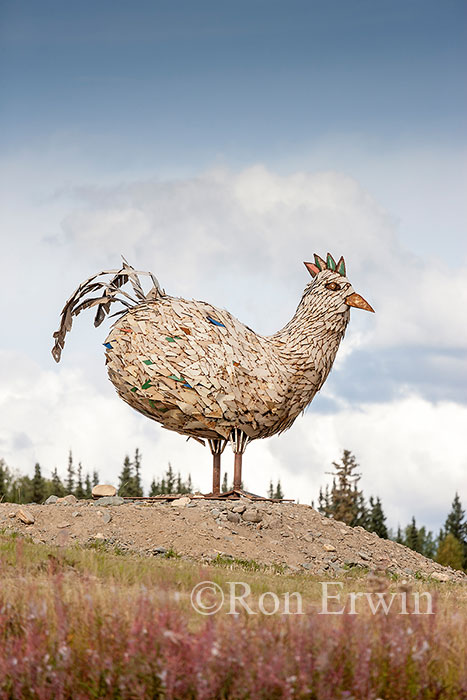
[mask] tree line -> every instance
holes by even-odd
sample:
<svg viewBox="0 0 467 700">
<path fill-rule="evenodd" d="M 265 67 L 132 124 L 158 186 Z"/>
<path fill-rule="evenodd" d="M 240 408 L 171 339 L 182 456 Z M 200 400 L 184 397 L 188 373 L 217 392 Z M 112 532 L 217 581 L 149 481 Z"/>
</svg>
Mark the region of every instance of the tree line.
<svg viewBox="0 0 467 700">
<path fill-rule="evenodd" d="M 424 526 L 418 526 L 414 516 L 405 528 L 398 527 L 396 533 L 388 529 L 382 503 L 379 497 L 370 496 L 368 501 L 359 487 L 361 476 L 355 456 L 348 450 L 344 449 L 340 462 L 333 462 L 332 481 L 331 487 L 320 488 L 318 499 L 317 510 L 327 517 L 341 521 L 351 526 L 360 526 L 370 532 L 374 532 L 383 538 L 392 539 L 446 566 L 467 570 L 467 523 L 460 499 L 456 493 L 443 527 L 436 536 Z"/>
<path fill-rule="evenodd" d="M 332 483 L 319 491 L 317 509 L 323 515 L 343 522 L 351 526 L 359 526 L 384 538 L 392 539 L 444 565 L 467 570 L 467 523 L 460 499 L 456 492 L 451 508 L 439 533 L 435 535 L 424 526 L 418 526 L 414 517 L 404 528 L 398 527 L 395 533 L 388 527 L 381 499 L 372 495 L 367 500 L 359 486 L 361 476 L 355 456 L 345 448 L 341 460 L 333 463 Z M 81 462 L 76 465 L 70 450 L 64 478 L 59 477 L 57 468 L 53 469 L 49 478 L 43 476 L 40 464 L 36 462 L 32 478 L 13 471 L 0 458 L 0 501 L 20 503 L 42 503 L 51 495 L 62 496 L 72 493 L 78 498 L 91 498 L 93 486 L 99 483 L 98 471 L 84 471 Z M 141 454 L 137 447 L 133 457 L 125 456 L 118 480 L 118 493 L 123 496 L 134 497 L 144 496 L 141 474 Z M 162 477 L 154 477 L 150 483 L 149 496 L 193 493 L 194 489 L 190 473 L 185 480 L 179 472 L 175 473 L 170 462 Z M 280 479 L 275 485 L 270 481 L 267 493 L 269 498 L 285 498 Z M 221 489 L 224 493 L 232 488 L 225 471 Z"/>
</svg>

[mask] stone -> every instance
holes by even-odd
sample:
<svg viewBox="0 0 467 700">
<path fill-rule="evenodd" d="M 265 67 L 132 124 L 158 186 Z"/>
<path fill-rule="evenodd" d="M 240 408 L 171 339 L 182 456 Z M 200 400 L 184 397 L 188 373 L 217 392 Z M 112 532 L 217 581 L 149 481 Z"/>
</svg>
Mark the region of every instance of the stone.
<svg viewBox="0 0 467 700">
<path fill-rule="evenodd" d="M 65 496 L 57 499 L 56 503 L 59 504 L 69 505 L 76 504 L 78 500 L 73 494 L 69 494 Z"/>
<path fill-rule="evenodd" d="M 104 534 L 100 533 L 98 533 L 93 537 L 94 541 L 103 543 L 103 541 L 104 543 L 106 538 L 105 538 Z"/>
<path fill-rule="evenodd" d="M 336 549 L 333 545 L 329 544 L 323 544 L 323 549 L 326 551 L 331 552 L 335 552 L 336 550 Z"/>
<path fill-rule="evenodd" d="M 119 506 L 124 504 L 124 498 L 117 496 L 105 496 L 107 497 L 102 497 L 93 502 L 95 506 L 108 506 L 112 505 Z"/>
<path fill-rule="evenodd" d="M 306 563 L 301 563 L 302 568 L 306 569 L 304 570 L 309 570 L 313 568 L 313 564 L 308 562 L 304 562 Z"/>
<path fill-rule="evenodd" d="M 111 514 L 107 511 L 103 513 L 102 512 L 101 516 L 104 523 L 107 524 L 111 522 L 112 518 Z"/>
<path fill-rule="evenodd" d="M 24 508 L 20 508 L 16 513 L 16 517 L 24 523 L 28 525 L 34 523 L 35 519 L 32 513 L 28 509 Z"/>
<path fill-rule="evenodd" d="M 187 496 L 183 496 L 183 497 L 173 500 L 171 503 L 172 506 L 186 506 L 190 503 L 191 499 Z"/>
<path fill-rule="evenodd" d="M 227 520 L 231 522 L 236 523 L 240 522 L 241 518 L 239 513 L 229 511 L 227 514 Z"/>
<path fill-rule="evenodd" d="M 108 484 L 99 484 L 94 486 L 92 490 L 92 496 L 95 498 L 117 496 L 117 490 L 115 486 Z"/>
<path fill-rule="evenodd" d="M 365 561 L 369 561 L 371 558 L 371 556 L 365 552 L 364 551 L 360 551 L 356 553 L 358 554 L 358 556 Z"/>
<path fill-rule="evenodd" d="M 81 513 L 79 511 L 75 511 L 72 513 L 72 517 L 81 517 Z"/>
<path fill-rule="evenodd" d="M 167 553 L 167 549 L 163 547 L 157 547 L 153 549 L 153 553 L 156 555 L 162 555 Z"/>
<path fill-rule="evenodd" d="M 197 503 L 195 502 L 191 502 L 186 506 L 189 508 L 197 507 Z"/>
<path fill-rule="evenodd" d="M 57 523 L 57 528 L 61 528 L 59 529 L 70 527 L 71 525 L 71 523 L 64 521 L 60 521 L 62 522 Z"/>
<path fill-rule="evenodd" d="M 445 582 L 449 581 L 451 577 L 447 574 L 443 572 L 435 572 L 431 574 L 432 578 L 440 582 Z"/>
<path fill-rule="evenodd" d="M 258 510 L 254 509 L 246 509 L 242 515 L 242 519 L 247 522 L 257 523 L 262 521 L 262 517 L 261 513 Z"/>
<path fill-rule="evenodd" d="M 219 509 L 215 508 L 214 508 L 210 510 L 211 515 L 216 518 L 220 516 L 221 512 Z"/>
<path fill-rule="evenodd" d="M 237 505 L 232 508 L 232 512 L 234 513 L 243 514 L 246 509 L 246 505 L 244 504 L 240 504 L 238 505 Z"/>
<path fill-rule="evenodd" d="M 58 501 L 58 497 L 55 495 L 50 495 L 46 500 L 44 503 L 44 505 L 49 505 L 54 504 Z"/>
<path fill-rule="evenodd" d="M 14 512 L 9 512 L 8 515 L 9 518 L 14 518 L 16 517 L 16 513 Z"/>
</svg>

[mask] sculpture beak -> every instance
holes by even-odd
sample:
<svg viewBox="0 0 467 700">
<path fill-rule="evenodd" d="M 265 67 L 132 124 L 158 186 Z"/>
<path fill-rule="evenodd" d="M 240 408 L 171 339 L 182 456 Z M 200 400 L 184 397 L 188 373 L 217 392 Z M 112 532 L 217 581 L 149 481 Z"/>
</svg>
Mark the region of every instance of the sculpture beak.
<svg viewBox="0 0 467 700">
<path fill-rule="evenodd" d="M 352 293 L 352 294 L 345 298 L 345 303 L 349 306 L 369 311 L 374 313 L 374 310 L 362 296 L 356 293 Z"/>
</svg>

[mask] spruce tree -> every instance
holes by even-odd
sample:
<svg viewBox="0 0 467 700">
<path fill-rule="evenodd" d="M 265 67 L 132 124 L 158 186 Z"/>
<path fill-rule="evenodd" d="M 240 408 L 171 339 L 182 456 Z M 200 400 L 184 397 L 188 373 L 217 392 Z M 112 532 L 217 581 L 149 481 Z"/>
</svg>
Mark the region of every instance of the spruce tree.
<svg viewBox="0 0 467 700">
<path fill-rule="evenodd" d="M 405 543 L 404 538 L 400 525 L 398 525 L 397 532 L 395 539 L 396 542 L 400 544 L 404 544 Z"/>
<path fill-rule="evenodd" d="M 135 495 L 132 493 L 133 489 L 133 476 L 132 465 L 130 459 L 127 454 L 124 459 L 123 467 L 119 477 L 119 483 L 118 492 L 120 496 L 130 496 Z"/>
<path fill-rule="evenodd" d="M 83 485 L 82 472 L 82 466 L 81 462 L 79 462 L 77 470 L 77 480 L 75 489 L 74 494 L 78 499 L 82 499 L 85 497 L 85 493 Z"/>
<path fill-rule="evenodd" d="M 188 478 L 186 484 L 186 493 L 191 494 L 193 493 L 193 489 L 191 475 L 189 472 Z"/>
<path fill-rule="evenodd" d="M 278 480 L 275 492 L 274 493 L 274 498 L 277 499 L 283 499 L 284 497 L 284 495 L 281 486 L 280 480 Z"/>
<path fill-rule="evenodd" d="M 6 497 L 7 489 L 7 473 L 5 463 L 3 459 L 0 459 L 0 501 Z"/>
<path fill-rule="evenodd" d="M 323 502 L 324 514 L 337 520 L 342 521 L 348 525 L 353 526 L 359 525 L 364 526 L 367 519 L 367 514 L 363 494 L 358 488 L 358 483 L 361 478 L 361 474 L 355 471 L 358 467 L 355 457 L 349 450 L 344 449 L 340 463 L 333 462 L 334 469 L 336 470 L 332 473 L 334 477 L 330 497 L 327 492 Z"/>
<path fill-rule="evenodd" d="M 84 490 L 85 492 L 85 498 L 89 500 L 92 496 L 92 484 L 90 476 L 88 472 L 86 473 Z"/>
<path fill-rule="evenodd" d="M 99 478 L 98 473 L 95 469 L 93 472 L 92 481 L 92 485 L 93 487 L 99 484 Z"/>
<path fill-rule="evenodd" d="M 388 537 L 388 532 L 386 524 L 386 517 L 383 511 L 381 501 L 378 496 L 375 501 L 371 496 L 369 500 L 370 507 L 369 518 L 367 526 L 368 531 L 376 533 L 379 537 L 387 539 Z"/>
<path fill-rule="evenodd" d="M 452 503 L 451 510 L 446 519 L 444 527 L 445 534 L 451 534 L 461 543 L 466 539 L 467 531 L 467 525 L 465 519 L 465 513 L 462 507 L 458 493 L 456 492 Z"/>
<path fill-rule="evenodd" d="M 52 494 L 61 497 L 65 494 L 65 490 L 62 482 L 58 474 L 56 466 L 52 472 L 50 481 L 51 487 Z"/>
<path fill-rule="evenodd" d="M 174 493 L 175 485 L 175 477 L 170 461 L 168 464 L 168 468 L 166 472 L 166 477 L 165 481 L 166 481 L 167 494 L 172 494 Z"/>
<path fill-rule="evenodd" d="M 32 500 L 36 503 L 42 503 L 44 499 L 45 495 L 45 481 L 41 473 L 41 468 L 39 463 L 35 463 L 34 476 L 32 482 Z"/>
<path fill-rule="evenodd" d="M 73 466 L 73 462 L 72 451 L 70 450 L 69 452 L 67 470 L 66 490 L 68 494 L 72 494 L 74 490 L 74 478 L 75 472 Z"/>
<path fill-rule="evenodd" d="M 273 499 L 274 497 L 274 489 L 272 480 L 270 480 L 270 482 L 267 494 L 268 494 L 268 498 Z"/>
<path fill-rule="evenodd" d="M 223 480 L 222 482 L 221 491 L 224 493 L 228 491 L 229 490 L 228 485 L 228 476 L 227 472 L 224 472 Z"/>
<path fill-rule="evenodd" d="M 419 550 L 419 544 L 418 529 L 416 525 L 415 517 L 412 517 L 412 521 L 406 528 L 405 533 L 404 544 L 411 549 L 418 552 Z"/>
<path fill-rule="evenodd" d="M 153 496 L 160 495 L 161 491 L 160 490 L 160 484 L 158 480 L 157 483 L 154 477 L 150 485 L 149 496 Z"/>
<path fill-rule="evenodd" d="M 130 495 L 137 496 L 143 496 L 143 490 L 141 480 L 141 473 L 140 475 L 141 467 L 141 456 L 138 448 L 136 448 L 134 460 L 133 464 L 134 468 L 133 485 L 132 489 L 133 493 Z"/>
</svg>

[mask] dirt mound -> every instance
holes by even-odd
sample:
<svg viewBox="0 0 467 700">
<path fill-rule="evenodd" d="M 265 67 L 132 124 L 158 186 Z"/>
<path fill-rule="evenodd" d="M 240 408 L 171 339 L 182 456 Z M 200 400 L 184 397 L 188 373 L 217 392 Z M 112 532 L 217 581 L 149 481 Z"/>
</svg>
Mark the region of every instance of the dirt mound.
<svg viewBox="0 0 467 700">
<path fill-rule="evenodd" d="M 422 575 L 442 581 L 452 580 L 467 581 L 466 574 L 446 568 L 395 542 L 382 539 L 360 527 L 352 528 L 341 522 L 325 518 L 310 506 L 290 503 L 252 502 L 246 499 L 231 501 L 193 499 L 185 498 L 178 502 L 160 502 L 148 504 L 126 503 L 119 505 L 105 505 L 97 501 L 81 501 L 68 497 L 71 503 L 66 500 L 48 505 L 28 505 L 0 504 L 0 529 L 29 535 L 33 541 L 63 546 L 75 544 L 88 545 L 97 541 L 124 551 L 148 555 L 178 554 L 199 561 L 209 561 L 221 555 L 238 560 L 246 560 L 266 565 L 285 567 L 293 571 L 308 571 L 313 574 L 337 576 L 354 567 L 371 570 L 383 570 L 408 578 Z"/>
</svg>

